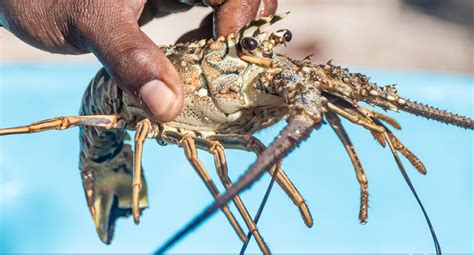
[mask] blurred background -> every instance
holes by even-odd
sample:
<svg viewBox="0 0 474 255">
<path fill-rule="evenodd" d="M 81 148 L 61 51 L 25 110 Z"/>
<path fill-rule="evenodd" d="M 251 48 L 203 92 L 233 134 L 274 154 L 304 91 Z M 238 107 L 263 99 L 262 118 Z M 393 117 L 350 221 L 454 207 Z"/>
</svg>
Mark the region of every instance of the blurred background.
<svg viewBox="0 0 474 255">
<path fill-rule="evenodd" d="M 110 246 L 103 245 L 97 237 L 85 200 L 78 170 L 78 129 L 0 138 L 0 252 L 9 253 L 88 253 L 151 252 L 161 244 L 213 200 L 177 146 L 162 147 L 150 140 L 145 144 L 143 161 L 149 189 L 150 207 L 144 213 L 139 226 L 135 226 L 130 218 L 117 221 L 115 238 Z M 325 62 L 332 59 L 334 63 L 366 74 L 380 84 L 397 83 L 401 95 L 472 117 L 474 92 L 473 77 L 473 28 L 474 0 L 356 0 L 279 0 L 279 12 L 291 11 L 290 15 L 275 26 L 291 29 L 294 40 L 283 51 L 298 59 L 314 53 L 315 62 Z M 361 158 L 369 180 L 370 203 L 368 224 L 358 224 L 359 190 L 352 166 L 338 139 L 329 127 L 325 126 L 312 134 L 311 138 L 285 160 L 283 168 L 307 201 L 316 220 L 312 230 L 305 227 L 296 208 L 279 188 L 275 187 L 259 223 L 260 230 L 273 252 L 350 253 L 427 253 L 435 251 L 428 228 L 414 199 L 399 172 L 388 150 L 380 147 L 365 130 L 345 121 L 345 125 Z M 420 175 L 404 160 L 408 172 L 431 218 L 444 253 L 474 253 L 473 170 L 472 162 L 474 145 L 472 132 L 438 123 L 404 113 L 388 113 L 400 122 L 403 128 L 395 134 L 423 160 L 428 170 L 427 176 Z M 84 88 L 100 67 L 100 63 L 91 55 L 69 56 L 50 54 L 34 49 L 17 39 L 4 29 L 0 29 L 0 127 L 17 126 L 56 116 L 77 114 Z M 173 248 L 172 252 L 202 252 L 237 253 L 242 245 L 222 214 L 218 214 Z M 145 25 L 142 29 L 159 45 L 171 44 L 182 34 L 192 29 L 211 11 L 207 8 L 194 8 L 187 12 L 168 16 Z M 235 181 L 256 158 L 249 153 L 228 151 L 229 171 Z M 256 211 L 270 179 L 265 176 L 241 196 L 253 215 Z M 283 123 L 257 134 L 267 145 L 283 127 Z M 200 156 L 214 179 L 218 181 L 212 158 L 203 151 Z M 252 241 L 247 251 L 259 252 L 257 245 Z"/>
<path fill-rule="evenodd" d="M 422 70 L 462 73 L 473 73 L 473 45 L 474 5 L 472 0 L 388 0 L 384 1 L 370 0 L 280 0 L 279 5 L 279 12 L 292 11 L 291 15 L 278 25 L 289 29 L 295 34 L 288 50 L 292 56 L 303 57 L 314 53 L 316 61 L 326 61 L 333 58 L 336 63 L 345 65 L 397 69 L 413 71 Z M 165 45 L 174 43 L 178 37 L 197 25 L 211 10 L 197 7 L 187 12 L 168 16 L 145 25 L 143 29 L 157 44 Z M 21 42 L 3 29 L 0 30 L 2 62 L 13 62 L 32 61 L 45 63 L 45 61 L 92 62 L 96 61 L 92 55 L 74 56 L 54 55 L 37 50 Z"/>
</svg>

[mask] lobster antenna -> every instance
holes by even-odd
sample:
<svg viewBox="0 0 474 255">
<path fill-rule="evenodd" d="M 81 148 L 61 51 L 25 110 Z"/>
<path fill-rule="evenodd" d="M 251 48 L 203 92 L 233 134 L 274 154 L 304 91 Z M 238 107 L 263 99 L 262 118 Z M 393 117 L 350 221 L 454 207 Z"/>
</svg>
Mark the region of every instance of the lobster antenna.
<svg viewBox="0 0 474 255">
<path fill-rule="evenodd" d="M 321 119 L 315 120 L 305 115 L 298 115 L 288 120 L 288 124 L 280 133 L 267 149 L 263 151 L 256 161 L 238 180 L 228 191 L 217 197 L 213 203 L 200 213 L 190 222 L 177 232 L 157 250 L 153 254 L 162 254 L 167 251 L 190 232 L 200 225 L 236 195 L 243 190 L 249 187 L 262 175 L 265 170 L 275 164 L 292 151 L 301 143 L 308 138 L 312 130 L 321 126 Z"/>
<path fill-rule="evenodd" d="M 265 206 L 270 194 L 274 184 L 277 172 L 281 169 L 277 168 L 276 169 L 274 173 L 273 172 L 272 178 L 268 186 L 264 196 L 257 212 L 254 218 L 254 222 L 256 226 Z M 244 255 L 252 236 L 252 231 L 251 233 L 250 229 L 247 235 L 247 239 L 244 243 L 239 254 Z"/>
<path fill-rule="evenodd" d="M 403 99 L 407 102 L 398 105 L 399 109 L 416 115 L 430 119 L 436 120 L 441 122 L 454 125 L 468 129 L 474 129 L 474 121 L 473 119 L 456 114 L 427 105 L 405 99 Z"/>
<path fill-rule="evenodd" d="M 384 132 L 385 139 L 386 139 L 390 149 L 396 162 L 399 169 L 403 177 L 410 189 L 421 209 L 423 213 L 425 219 L 429 227 L 433 240 L 435 246 L 436 252 L 437 255 L 441 255 L 442 254 L 440 246 L 435 232 L 428 215 L 410 179 L 401 161 L 388 133 L 389 132 L 391 132 L 384 126 L 388 132 Z M 382 125 L 384 125 L 381 123 L 377 123 Z"/>
</svg>

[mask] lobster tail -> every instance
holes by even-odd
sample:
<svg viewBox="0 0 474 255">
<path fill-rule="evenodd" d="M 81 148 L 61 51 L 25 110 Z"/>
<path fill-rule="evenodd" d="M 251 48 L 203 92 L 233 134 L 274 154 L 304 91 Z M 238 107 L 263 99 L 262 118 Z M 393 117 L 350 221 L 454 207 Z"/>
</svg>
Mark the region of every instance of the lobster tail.
<svg viewBox="0 0 474 255">
<path fill-rule="evenodd" d="M 398 105 L 399 109 L 416 115 L 430 119 L 436 120 L 445 123 L 450 124 L 468 129 L 474 129 L 474 121 L 473 119 L 456 114 L 427 105 L 405 99 L 405 103 Z"/>
<path fill-rule="evenodd" d="M 121 217 L 128 217 L 132 212 L 132 205 L 133 157 L 132 147 L 126 143 L 130 138 L 124 126 L 116 125 L 111 129 L 100 128 L 96 126 L 81 126 L 80 133 L 80 168 L 87 202 L 99 237 L 105 243 L 109 245 L 113 237 L 116 220 Z M 114 116 L 120 116 L 121 111 L 124 107 L 122 97 L 122 92 L 102 68 L 92 80 L 85 92 L 82 105 L 80 111 L 80 115 L 85 117 L 91 115 L 95 116 L 107 114 Z M 139 208 L 142 210 L 148 207 L 148 198 L 145 184 L 139 196 Z M 145 183 L 143 174 L 141 183 Z"/>
</svg>

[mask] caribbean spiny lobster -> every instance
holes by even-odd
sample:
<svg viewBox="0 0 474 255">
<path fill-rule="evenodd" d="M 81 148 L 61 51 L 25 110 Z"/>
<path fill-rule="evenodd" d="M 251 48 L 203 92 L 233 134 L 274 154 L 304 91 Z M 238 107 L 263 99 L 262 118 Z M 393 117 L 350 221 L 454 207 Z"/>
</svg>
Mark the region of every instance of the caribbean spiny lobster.
<svg viewBox="0 0 474 255">
<path fill-rule="evenodd" d="M 340 116 L 367 129 L 380 144 L 389 147 L 401 171 L 418 201 L 434 235 L 431 225 L 398 157 L 398 151 L 422 174 L 427 173 L 424 165 L 392 132 L 386 125 L 399 129 L 400 125 L 391 117 L 361 105 L 361 102 L 387 110 L 396 111 L 401 110 L 420 116 L 469 129 L 474 129 L 474 120 L 399 97 L 394 85 L 380 87 L 361 74 L 353 73 L 330 62 L 318 65 L 312 63 L 309 56 L 301 61 L 273 52 L 275 46 L 288 43 L 293 35 L 286 28 L 269 34 L 268 27 L 285 16 L 285 14 L 257 19 L 249 23 L 236 35 L 167 46 L 162 49 L 175 66 L 185 86 L 185 108 L 176 119 L 168 123 L 160 123 L 150 120 L 138 101 L 117 86 L 104 70 L 99 71 L 86 90 L 83 99 L 80 116 L 60 117 L 34 123 L 30 125 L 0 130 L 0 135 L 40 132 L 48 130 L 61 130 L 77 126 L 81 128 L 80 167 L 86 199 L 100 239 L 106 243 L 110 243 L 113 233 L 115 221 L 118 217 L 132 215 L 137 224 L 142 210 L 148 206 L 147 192 L 141 165 L 142 146 L 146 138 L 155 139 L 161 145 L 176 144 L 182 147 L 187 158 L 215 199 L 215 203 L 211 206 L 163 247 L 163 251 L 218 209 L 223 212 L 241 240 L 247 242 L 248 238 L 227 205 L 228 201 L 233 201 L 249 230 L 255 238 L 263 253 L 270 252 L 238 193 L 251 185 L 266 171 L 274 178 L 298 208 L 305 224 L 310 228 L 313 224 L 313 219 L 303 198 L 280 167 L 282 159 L 324 123 L 328 123 L 342 142 L 353 164 L 360 187 L 360 222 L 365 223 L 367 219 L 368 203 L 368 183 L 359 158 L 341 122 Z M 254 152 L 259 158 L 235 184 L 229 178 L 224 149 L 235 149 Z M 221 195 L 197 155 L 197 148 L 213 154 L 218 175 L 227 192 Z M 286 120 L 288 124 L 268 147 L 252 135 L 256 132 L 282 120 Z M 128 139 L 127 130 L 136 130 L 133 153 L 130 145 L 123 143 Z"/>
</svg>

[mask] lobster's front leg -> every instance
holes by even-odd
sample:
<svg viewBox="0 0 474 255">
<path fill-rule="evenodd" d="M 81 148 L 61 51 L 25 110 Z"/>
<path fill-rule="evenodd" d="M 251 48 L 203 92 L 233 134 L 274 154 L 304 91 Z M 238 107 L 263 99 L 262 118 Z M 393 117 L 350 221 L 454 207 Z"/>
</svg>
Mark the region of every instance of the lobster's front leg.
<svg viewBox="0 0 474 255">
<path fill-rule="evenodd" d="M 213 197 L 216 198 L 221 194 L 217 188 L 217 187 L 202 163 L 199 159 L 194 139 L 190 134 L 183 134 L 178 132 L 170 131 L 164 131 L 162 134 L 162 139 L 168 143 L 173 144 L 177 144 L 183 148 L 186 157 L 199 176 L 202 180 Z M 247 239 L 244 232 L 227 205 L 222 205 L 220 208 L 227 218 L 229 222 L 241 240 L 245 242 Z"/>
<path fill-rule="evenodd" d="M 216 140 L 205 138 L 198 138 L 192 133 L 188 133 L 184 134 L 180 132 L 172 131 L 164 131 L 162 135 L 163 140 L 169 143 L 175 143 L 182 147 L 188 160 L 204 182 L 211 193 L 215 198 L 219 196 L 219 192 L 216 186 L 212 180 L 198 157 L 196 147 L 210 152 L 214 157 L 214 161 L 218 175 L 226 191 L 232 187 L 232 182 L 228 175 L 228 169 L 224 152 L 224 147 Z M 260 233 L 256 225 L 239 195 L 235 195 L 232 200 L 239 212 L 252 235 L 254 235 L 259 247 L 264 254 L 270 254 L 270 250 Z M 230 211 L 228 205 L 223 205 L 221 209 L 227 217 L 229 221 L 243 242 L 247 243 L 248 240 L 238 223 Z"/>
</svg>

